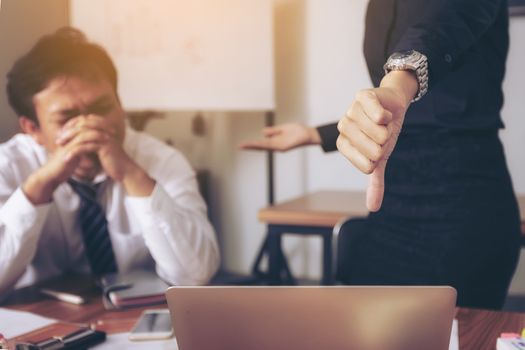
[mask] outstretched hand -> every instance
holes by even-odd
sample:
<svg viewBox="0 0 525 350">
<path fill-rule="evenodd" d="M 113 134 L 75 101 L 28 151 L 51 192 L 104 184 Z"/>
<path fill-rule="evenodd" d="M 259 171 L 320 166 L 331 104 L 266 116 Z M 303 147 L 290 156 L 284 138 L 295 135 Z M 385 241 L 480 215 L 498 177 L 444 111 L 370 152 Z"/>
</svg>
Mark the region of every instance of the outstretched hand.
<svg viewBox="0 0 525 350">
<path fill-rule="evenodd" d="M 340 135 L 337 141 L 338 150 L 355 166 L 361 171 L 370 175 L 367 191 L 367 208 L 373 212 L 380 210 L 384 194 L 384 178 L 387 161 L 394 149 L 404 121 L 406 110 L 410 102 L 405 95 L 390 87 L 380 87 L 380 88 L 364 90 L 358 93 L 346 116 L 341 119 L 338 125 Z"/>
<path fill-rule="evenodd" d="M 242 149 L 257 150 L 287 151 L 301 146 L 321 143 L 320 137 L 316 129 L 304 125 L 299 123 L 285 123 L 285 124 L 264 128 L 262 131 L 264 138 L 260 139 L 245 141 L 238 146 Z"/>
</svg>

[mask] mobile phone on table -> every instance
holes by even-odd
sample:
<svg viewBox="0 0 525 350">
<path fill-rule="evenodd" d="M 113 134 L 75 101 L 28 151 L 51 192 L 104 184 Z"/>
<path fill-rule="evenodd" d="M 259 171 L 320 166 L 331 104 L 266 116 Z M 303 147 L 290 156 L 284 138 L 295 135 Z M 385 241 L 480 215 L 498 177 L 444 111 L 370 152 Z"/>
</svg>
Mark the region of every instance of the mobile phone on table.
<svg viewBox="0 0 525 350">
<path fill-rule="evenodd" d="M 145 310 L 141 315 L 129 335 L 129 339 L 133 341 L 167 339 L 173 337 L 173 327 L 172 329 L 170 314 L 168 309 L 154 309 L 150 310 Z"/>
</svg>

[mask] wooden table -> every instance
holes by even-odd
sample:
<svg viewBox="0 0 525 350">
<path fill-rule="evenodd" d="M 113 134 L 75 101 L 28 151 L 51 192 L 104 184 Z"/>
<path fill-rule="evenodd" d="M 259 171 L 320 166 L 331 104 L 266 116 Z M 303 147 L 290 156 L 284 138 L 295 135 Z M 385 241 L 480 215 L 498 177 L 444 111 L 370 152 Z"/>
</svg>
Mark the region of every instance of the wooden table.
<svg viewBox="0 0 525 350">
<path fill-rule="evenodd" d="M 509 332 L 520 333 L 525 326 L 525 313 L 520 313 L 498 312 L 494 311 L 465 309 L 459 309 L 456 317 L 459 321 L 459 338 L 460 350 L 496 350 L 496 340 L 502 332 Z"/>
<path fill-rule="evenodd" d="M 282 251 L 282 236 L 288 233 L 306 235 L 319 234 L 323 239 L 323 269 L 322 284 L 330 284 L 332 280 L 332 232 L 335 225 L 344 218 L 364 217 L 368 215 L 368 211 L 366 207 L 366 196 L 364 192 L 339 191 L 319 191 L 261 209 L 258 214 L 258 219 L 267 225 L 267 234 L 265 242 L 258 255 L 253 269 L 256 274 L 265 278 L 269 284 L 295 284 L 295 281 L 288 267 L 287 261 Z M 525 195 L 520 195 L 518 198 L 522 220 L 522 245 L 525 246 Z M 268 252 L 268 272 L 266 276 L 258 270 L 264 251 Z"/>
<path fill-rule="evenodd" d="M 15 310 L 32 312 L 39 315 L 64 321 L 79 323 L 96 324 L 98 328 L 110 333 L 128 332 L 142 311 L 142 308 L 120 311 L 108 311 L 104 309 L 98 292 L 94 291 L 83 295 L 88 297 L 88 303 L 84 305 L 75 305 L 69 304 L 45 297 L 38 293 L 36 287 L 29 287 L 18 291 L 9 299 L 7 303 L 0 306 Z M 520 332 L 525 325 L 525 314 L 519 313 L 507 313 L 483 310 L 459 309 L 456 317 L 459 321 L 459 338 L 461 350 L 494 350 L 497 337 L 503 332 Z M 166 307 L 164 304 L 158 307 Z"/>
<path fill-rule="evenodd" d="M 323 240 L 323 269 L 322 284 L 330 284 L 332 280 L 332 241 L 333 227 L 341 220 L 348 217 L 363 217 L 369 214 L 366 208 L 365 192 L 331 191 L 319 191 L 262 209 L 258 212 L 258 219 L 267 224 L 267 234 L 265 245 L 257 257 L 255 270 L 261 258 L 261 254 L 265 249 L 268 253 L 268 267 L 267 282 L 274 285 L 283 284 L 295 284 L 295 280 L 289 270 L 281 245 L 283 235 L 288 233 L 306 235 L 320 235 Z"/>
<path fill-rule="evenodd" d="M 64 276 L 64 282 L 68 286 L 81 283 L 87 286 L 82 288 L 83 292 L 78 294 L 82 295 L 88 302 L 80 306 L 56 300 L 39 293 L 39 286 L 34 286 L 23 288 L 17 291 L 2 304 L 0 306 L 15 310 L 31 312 L 46 317 L 68 322 L 89 324 L 110 334 L 124 332 L 129 332 L 144 309 L 167 308 L 167 304 L 135 308 L 124 310 L 106 310 L 103 305 L 101 295 L 101 290 L 96 287 L 92 281 L 84 276 Z M 73 288 L 78 291 L 78 288 Z"/>
</svg>

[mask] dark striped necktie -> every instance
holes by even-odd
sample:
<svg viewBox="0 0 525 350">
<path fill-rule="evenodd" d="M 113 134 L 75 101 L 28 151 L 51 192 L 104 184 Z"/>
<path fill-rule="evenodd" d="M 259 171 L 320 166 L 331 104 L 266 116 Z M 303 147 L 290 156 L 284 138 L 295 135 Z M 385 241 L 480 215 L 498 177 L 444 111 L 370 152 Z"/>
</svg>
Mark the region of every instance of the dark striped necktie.
<svg viewBox="0 0 525 350">
<path fill-rule="evenodd" d="M 99 276 L 108 273 L 117 272 L 117 266 L 109 234 L 107 221 L 105 215 L 104 210 L 97 201 L 97 191 L 101 184 L 91 184 L 83 183 L 70 179 L 68 182 L 76 193 L 80 196 L 81 202 L 78 214 L 78 219 L 82 233 L 86 254 L 93 274 Z"/>
</svg>

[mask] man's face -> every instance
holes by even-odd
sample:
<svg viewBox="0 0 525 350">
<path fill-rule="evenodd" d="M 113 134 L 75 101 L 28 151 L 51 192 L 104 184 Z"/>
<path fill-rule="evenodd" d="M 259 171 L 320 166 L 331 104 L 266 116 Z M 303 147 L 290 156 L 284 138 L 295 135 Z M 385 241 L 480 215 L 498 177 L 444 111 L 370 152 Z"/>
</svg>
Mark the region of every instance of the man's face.
<svg viewBox="0 0 525 350">
<path fill-rule="evenodd" d="M 58 136 L 66 122 L 74 118 L 91 115 L 95 115 L 105 118 L 115 131 L 118 142 L 122 144 L 125 131 L 125 114 L 121 107 L 119 100 L 111 84 L 106 79 L 89 80 L 73 76 L 58 77 L 50 81 L 45 89 L 34 95 L 33 102 L 39 125 L 32 136 L 51 154 L 59 147 L 56 142 Z M 82 156 L 79 166 L 81 173 L 94 176 L 101 171 L 100 163 L 96 154 Z"/>
</svg>

